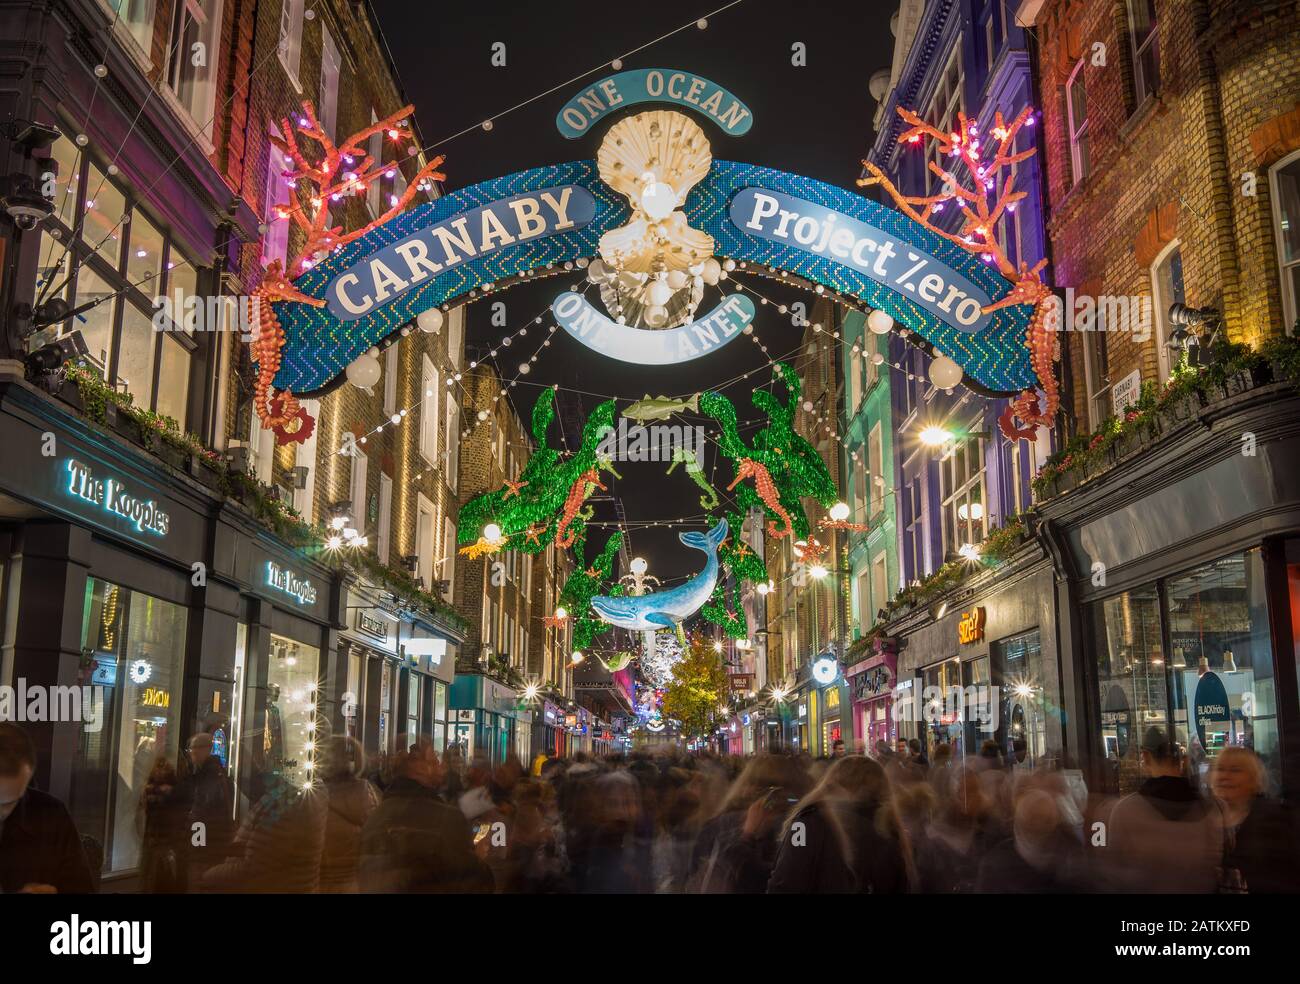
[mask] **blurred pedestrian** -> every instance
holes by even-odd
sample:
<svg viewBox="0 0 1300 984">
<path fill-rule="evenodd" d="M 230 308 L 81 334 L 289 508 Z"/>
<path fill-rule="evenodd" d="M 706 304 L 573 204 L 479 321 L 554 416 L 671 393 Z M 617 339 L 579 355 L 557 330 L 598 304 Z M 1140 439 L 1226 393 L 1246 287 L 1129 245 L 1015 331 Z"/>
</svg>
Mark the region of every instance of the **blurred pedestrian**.
<svg viewBox="0 0 1300 984">
<path fill-rule="evenodd" d="M 1220 889 L 1224 891 L 1258 893 L 1291 893 L 1300 888 L 1300 835 L 1293 814 L 1280 803 L 1267 797 L 1268 775 L 1258 756 L 1248 748 L 1234 746 L 1221 750 L 1210 766 L 1210 785 L 1223 810 L 1225 829 L 1225 854 Z"/>
<path fill-rule="evenodd" d="M 30 786 L 36 765 L 35 748 L 26 732 L 14 723 L 0 723 L 0 889 L 3 893 L 86 894 L 93 890 L 92 878 L 76 827 L 62 801 Z"/>
<path fill-rule="evenodd" d="M 355 893 L 360 891 L 361 832 L 380 802 L 380 793 L 365 777 L 365 754 L 359 742 L 347 736 L 337 735 L 328 740 L 324 749 L 322 775 L 328 806 L 320 870 L 320 892 L 326 894 Z"/>
</svg>

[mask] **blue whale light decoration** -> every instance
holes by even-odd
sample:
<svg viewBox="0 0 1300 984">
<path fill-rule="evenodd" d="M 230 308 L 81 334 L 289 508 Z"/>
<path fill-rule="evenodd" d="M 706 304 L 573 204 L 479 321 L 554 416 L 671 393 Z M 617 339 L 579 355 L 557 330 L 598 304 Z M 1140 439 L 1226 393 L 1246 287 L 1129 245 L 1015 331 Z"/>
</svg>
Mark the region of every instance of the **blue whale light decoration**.
<svg viewBox="0 0 1300 984">
<path fill-rule="evenodd" d="M 729 531 L 725 517 L 710 532 L 689 531 L 678 534 L 682 544 L 706 553 L 707 560 L 701 572 L 678 587 L 637 596 L 596 596 L 591 599 L 591 605 L 603 620 L 618 627 L 635 631 L 676 630 L 680 633 L 680 623 L 695 613 L 708 601 L 716 585 L 719 571 L 717 550 Z"/>
</svg>

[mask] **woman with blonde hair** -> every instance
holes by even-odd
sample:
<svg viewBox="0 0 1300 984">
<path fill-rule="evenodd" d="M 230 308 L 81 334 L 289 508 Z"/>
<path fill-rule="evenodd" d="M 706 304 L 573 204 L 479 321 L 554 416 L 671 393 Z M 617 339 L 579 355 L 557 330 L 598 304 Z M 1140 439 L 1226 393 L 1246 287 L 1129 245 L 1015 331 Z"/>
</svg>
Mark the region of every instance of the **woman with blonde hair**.
<svg viewBox="0 0 1300 984">
<path fill-rule="evenodd" d="M 1224 837 L 1223 876 L 1220 880 L 1221 891 L 1261 893 L 1295 892 L 1300 890 L 1300 856 L 1296 848 L 1298 833 L 1294 816 L 1279 803 L 1267 797 L 1269 781 L 1266 769 L 1254 750 L 1232 745 L 1220 751 L 1211 765 L 1210 786 L 1223 811 Z"/>
<path fill-rule="evenodd" d="M 908 839 L 897 812 L 890 781 L 881 765 L 868 757 L 855 755 L 835 760 L 817 786 L 793 808 L 782 830 L 776 862 L 767 889 L 769 893 L 856 893 L 891 894 L 909 892 L 913 881 L 911 853 Z"/>
</svg>

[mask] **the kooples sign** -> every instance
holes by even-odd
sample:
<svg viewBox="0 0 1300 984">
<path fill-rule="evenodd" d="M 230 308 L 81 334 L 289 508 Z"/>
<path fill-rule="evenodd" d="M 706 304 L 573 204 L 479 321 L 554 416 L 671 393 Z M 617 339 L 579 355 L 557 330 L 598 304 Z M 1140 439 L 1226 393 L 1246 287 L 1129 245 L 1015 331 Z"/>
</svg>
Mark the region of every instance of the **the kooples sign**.
<svg viewBox="0 0 1300 984">
<path fill-rule="evenodd" d="M 314 605 L 317 599 L 317 588 L 308 580 L 301 577 L 288 568 L 282 568 L 273 561 L 266 561 L 266 580 L 269 585 L 289 595 L 297 600 L 299 604 L 308 605 Z"/>
<path fill-rule="evenodd" d="M 166 537 L 170 529 L 170 516 L 158 506 L 156 500 L 141 498 L 115 477 L 98 478 L 89 466 L 76 459 L 68 459 L 65 464 L 68 480 L 67 490 L 71 495 L 128 521 L 140 532 Z"/>
<path fill-rule="evenodd" d="M 370 255 L 334 278 L 326 289 L 329 314 L 342 321 L 355 321 L 390 303 L 403 292 L 469 260 L 486 256 L 508 246 L 588 226 L 595 216 L 595 199 L 591 192 L 574 184 L 547 188 L 476 207 L 423 228 Z"/>
</svg>

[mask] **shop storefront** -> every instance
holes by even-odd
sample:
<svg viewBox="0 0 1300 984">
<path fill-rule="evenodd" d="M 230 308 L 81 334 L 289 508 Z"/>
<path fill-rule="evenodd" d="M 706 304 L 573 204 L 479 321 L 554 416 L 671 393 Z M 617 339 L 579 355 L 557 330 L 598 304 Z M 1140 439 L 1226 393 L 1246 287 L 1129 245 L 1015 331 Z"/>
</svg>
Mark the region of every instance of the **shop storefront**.
<svg viewBox="0 0 1300 984">
<path fill-rule="evenodd" d="M 1194 775 L 1203 780 L 1215 756 L 1229 745 L 1253 749 L 1261 758 L 1277 791 L 1300 790 L 1300 700 L 1297 680 L 1300 633 L 1300 423 L 1300 398 L 1264 387 L 1203 410 L 1200 421 L 1126 466 L 1123 483 L 1098 480 L 1042 507 L 1061 546 L 1075 621 L 1079 759 L 1094 789 L 1126 794 L 1140 784 L 1140 749 L 1148 729 L 1158 728 L 1180 746 Z M 1253 454 L 1242 454 L 1241 434 L 1259 435 Z"/>
<path fill-rule="evenodd" d="M 448 745 L 456 745 L 467 761 L 481 755 L 494 764 L 502 762 L 512 754 L 524 761 L 528 758 L 532 719 L 531 711 L 512 688 L 481 674 L 462 674 L 455 678 L 450 688 Z"/>
<path fill-rule="evenodd" d="M 58 407 L 19 381 L 0 386 L 0 446 L 6 447 L 6 467 L 0 475 L 0 545 L 3 549 L 4 663 L 0 684 L 89 688 L 94 719 L 26 722 L 38 750 L 37 784 L 67 802 L 78 828 L 103 854 L 103 872 L 114 881 L 131 878 L 141 859 L 138 811 L 147 777 L 158 762 L 177 763 L 190 736 L 210 733 L 215 752 L 237 783 L 241 807 L 260 792 L 262 778 L 274 770 L 292 782 L 310 782 L 316 737 L 333 723 L 341 683 L 337 658 L 341 591 L 333 572 L 278 541 L 244 512 L 137 449 L 69 414 L 57 422 L 57 455 L 42 454 L 42 437 Z"/>
<path fill-rule="evenodd" d="M 976 573 L 957 589 L 897 619 L 887 628 L 900 653 L 894 658 L 884 651 L 854 667 L 856 724 L 871 741 L 919 738 L 929 760 L 941 745 L 947 745 L 955 759 L 978 755 L 987 742 L 995 744 L 1005 764 L 1027 767 L 1063 765 L 1066 726 L 1056 642 L 1056 585 L 1048 555 L 1037 542 L 1026 542 L 998 568 Z M 876 689 L 887 679 L 893 691 L 883 695 Z"/>
<path fill-rule="evenodd" d="M 893 692 L 896 679 L 897 656 L 890 646 L 882 645 L 865 658 L 857 662 L 845 672 L 852 700 L 853 747 L 860 752 L 874 755 L 878 743 L 883 742 L 889 747 L 894 747 L 896 732 L 892 717 Z"/>
<path fill-rule="evenodd" d="M 390 593 L 355 581 L 348 586 L 348 627 L 340 634 L 347 651 L 347 681 L 344 704 L 344 726 L 347 733 L 361 741 L 368 756 L 387 756 L 424 738 L 440 753 L 447 744 L 448 689 L 454 674 L 454 647 L 461 641 L 460 636 L 409 609 L 396 606 Z"/>
</svg>

